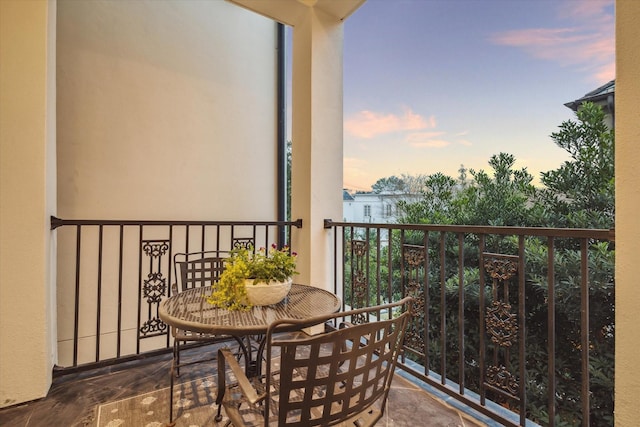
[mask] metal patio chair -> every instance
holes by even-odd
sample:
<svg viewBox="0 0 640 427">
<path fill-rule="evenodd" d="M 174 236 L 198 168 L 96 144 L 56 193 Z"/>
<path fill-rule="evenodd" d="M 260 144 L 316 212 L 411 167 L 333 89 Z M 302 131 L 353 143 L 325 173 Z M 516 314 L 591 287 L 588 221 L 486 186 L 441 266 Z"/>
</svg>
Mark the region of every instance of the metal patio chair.
<svg viewBox="0 0 640 427">
<path fill-rule="evenodd" d="M 181 253 L 174 254 L 174 263 L 176 278 L 176 282 L 172 284 L 172 295 L 196 287 L 209 287 L 215 285 L 224 269 L 224 259 L 228 256 L 228 252 L 220 251 L 205 251 L 203 252 Z M 171 368 L 170 395 L 170 421 L 169 425 L 173 425 L 173 407 L 175 378 L 179 377 L 181 367 L 214 360 L 218 357 L 214 350 L 211 355 L 203 358 L 191 359 L 185 362 L 181 361 L 181 354 L 188 348 L 187 344 L 195 344 L 206 345 L 224 342 L 235 338 L 227 335 L 215 335 L 191 331 L 174 327 L 171 327 L 171 334 L 173 338 L 173 358 Z"/>
<path fill-rule="evenodd" d="M 338 313 L 312 319 L 275 321 L 269 328 L 266 337 L 265 364 L 265 376 L 247 379 L 234 354 L 227 349 L 220 349 L 218 353 L 218 388 L 216 402 L 219 406 L 216 421 L 222 421 L 221 407 L 229 418 L 226 425 L 243 426 L 373 426 L 383 415 L 394 372 L 411 311 L 412 298 L 406 298 L 395 303 Z M 365 319 L 366 323 L 355 324 L 345 323 L 346 327 L 333 328 L 328 332 L 311 337 L 298 331 L 302 328 L 344 318 L 349 319 Z"/>
<path fill-rule="evenodd" d="M 172 285 L 172 295 L 196 287 L 211 287 L 218 281 L 221 274 L 224 269 L 224 259 L 228 253 L 219 251 L 204 251 L 206 252 L 178 253 L 174 255 L 174 262 L 176 278 L 176 282 Z M 173 352 L 175 372 L 177 378 L 180 374 L 180 367 L 186 365 L 199 362 L 181 363 L 180 353 L 184 344 L 197 342 L 202 343 L 214 343 L 229 339 L 228 336 L 219 336 L 194 332 L 192 331 L 172 327 L 171 333 L 174 339 L 173 346 Z"/>
</svg>

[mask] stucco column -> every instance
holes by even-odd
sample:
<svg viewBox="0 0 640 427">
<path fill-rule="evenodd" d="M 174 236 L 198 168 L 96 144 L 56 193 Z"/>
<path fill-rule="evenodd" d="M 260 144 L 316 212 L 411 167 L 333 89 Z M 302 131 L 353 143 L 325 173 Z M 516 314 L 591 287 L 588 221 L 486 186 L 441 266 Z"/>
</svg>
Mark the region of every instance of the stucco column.
<svg viewBox="0 0 640 427">
<path fill-rule="evenodd" d="M 55 359 L 55 291 L 53 284 L 52 235 L 49 224 L 49 216 L 55 213 L 55 51 L 56 5 L 54 1 L 40 0 L 34 1 L 0 0 L 0 9 L 0 128 L 0 408 L 44 397 L 52 381 L 52 370 Z"/>
<path fill-rule="evenodd" d="M 293 230 L 292 245 L 298 253 L 298 268 L 300 275 L 296 277 L 296 281 L 331 290 L 333 282 L 333 237 L 330 230 L 324 230 L 324 219 L 342 220 L 343 132 L 343 28 L 345 20 L 363 4 L 364 0 L 228 0 L 234 3 L 293 27 L 292 86 L 292 219 L 303 219 L 303 228 Z"/>
<path fill-rule="evenodd" d="M 638 368 L 640 364 L 640 294 L 638 262 L 640 251 L 640 168 L 640 128 L 638 100 L 640 99 L 640 55 L 640 2 L 633 0 L 616 0 L 616 9 L 616 138 L 616 311 L 615 388 L 615 426 L 628 426 L 637 425 L 640 417 L 640 409 L 637 403 L 640 390 L 640 372 Z"/>
<path fill-rule="evenodd" d="M 323 228 L 323 222 L 326 217 L 339 221 L 342 217 L 343 103 L 343 23 L 314 8 L 307 8 L 306 12 L 293 29 L 292 127 L 292 218 L 303 218 L 303 228 L 294 232 L 292 245 L 299 253 L 299 273 L 298 281 L 329 289 L 332 284 L 332 272 L 333 260 L 331 256 L 332 242 L 330 231 Z"/>
</svg>

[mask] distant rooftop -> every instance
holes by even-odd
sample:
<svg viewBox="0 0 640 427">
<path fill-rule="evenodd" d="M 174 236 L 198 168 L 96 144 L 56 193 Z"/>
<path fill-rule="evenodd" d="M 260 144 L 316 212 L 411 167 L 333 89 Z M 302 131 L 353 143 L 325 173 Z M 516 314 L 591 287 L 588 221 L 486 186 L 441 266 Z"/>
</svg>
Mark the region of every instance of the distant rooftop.
<svg viewBox="0 0 640 427">
<path fill-rule="evenodd" d="M 577 111 L 578 107 L 585 102 L 593 102 L 597 103 L 607 100 L 609 96 L 613 96 L 615 93 L 615 80 L 611 80 L 611 81 L 590 92 L 586 94 L 582 97 L 574 101 L 563 104 L 574 111 Z"/>
</svg>

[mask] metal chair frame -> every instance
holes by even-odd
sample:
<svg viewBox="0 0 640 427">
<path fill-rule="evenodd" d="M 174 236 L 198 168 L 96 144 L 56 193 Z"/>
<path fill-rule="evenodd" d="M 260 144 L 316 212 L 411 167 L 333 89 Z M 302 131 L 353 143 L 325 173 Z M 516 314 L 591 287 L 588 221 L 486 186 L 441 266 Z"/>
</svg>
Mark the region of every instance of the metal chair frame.
<svg viewBox="0 0 640 427">
<path fill-rule="evenodd" d="M 217 282 L 224 268 L 224 262 L 227 252 L 217 251 L 202 251 L 204 252 L 181 253 L 174 254 L 174 262 L 176 278 L 176 282 L 172 285 L 172 295 L 195 287 L 212 286 Z M 177 378 L 180 374 L 180 367 L 184 365 L 180 361 L 180 348 L 182 343 L 193 342 L 209 342 L 214 343 L 226 340 L 230 337 L 221 337 L 209 334 L 197 333 L 172 327 L 171 332 L 174 339 L 173 344 L 173 351 L 176 373 Z"/>
<path fill-rule="evenodd" d="M 248 379 L 232 352 L 225 348 L 218 351 L 218 386 L 216 402 L 218 406 L 216 421 L 222 421 L 222 406 L 229 419 L 227 425 L 232 424 L 236 427 L 254 425 L 267 426 L 271 425 L 300 427 L 341 425 L 362 426 L 373 426 L 383 415 L 398 357 L 401 352 L 405 332 L 412 309 L 412 298 L 406 298 L 395 303 L 354 310 L 303 320 L 282 319 L 271 324 L 266 335 L 265 376 Z M 332 321 L 337 322 L 339 318 L 364 319 L 366 323 L 355 324 L 347 323 L 324 334 L 309 336 L 299 331 L 303 328 Z M 389 319 L 380 319 L 386 313 Z"/>
<path fill-rule="evenodd" d="M 229 252 L 221 251 L 202 251 L 187 253 L 176 253 L 173 258 L 176 278 L 176 282 L 172 284 L 172 295 L 195 287 L 212 286 L 219 280 L 220 275 L 224 269 L 224 260 Z M 173 356 L 171 368 L 170 395 L 170 417 L 169 426 L 175 425 L 173 418 L 173 407 L 175 379 L 179 377 L 181 367 L 209 361 L 216 360 L 217 356 L 215 351 L 212 356 L 182 363 L 180 353 L 185 350 L 181 348 L 188 343 L 197 343 L 201 345 L 207 345 L 219 343 L 234 339 L 238 341 L 235 337 L 226 335 L 222 336 L 197 332 L 171 327 L 171 334 L 173 338 Z"/>
</svg>

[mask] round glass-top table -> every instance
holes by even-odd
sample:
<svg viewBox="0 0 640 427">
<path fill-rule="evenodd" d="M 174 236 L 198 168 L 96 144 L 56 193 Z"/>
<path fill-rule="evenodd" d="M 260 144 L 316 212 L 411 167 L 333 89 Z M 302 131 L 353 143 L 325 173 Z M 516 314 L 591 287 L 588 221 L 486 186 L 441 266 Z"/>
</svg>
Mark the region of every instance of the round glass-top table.
<svg viewBox="0 0 640 427">
<path fill-rule="evenodd" d="M 308 319 L 337 312 L 341 307 L 340 299 L 335 295 L 325 290 L 307 285 L 292 284 L 291 290 L 287 297 L 280 303 L 268 306 L 255 306 L 247 311 L 233 311 L 219 308 L 208 303 L 205 298 L 212 292 L 210 287 L 193 288 L 179 293 L 163 301 L 159 307 L 159 316 L 162 321 L 169 325 L 180 329 L 203 333 L 239 336 L 256 335 L 266 333 L 268 326 L 275 320 L 284 318 L 301 319 Z"/>
<path fill-rule="evenodd" d="M 206 297 L 210 295 L 212 290 L 209 286 L 192 288 L 181 292 L 162 301 L 158 310 L 159 318 L 169 326 L 186 331 L 233 337 L 238 344 L 245 359 L 245 371 L 248 377 L 255 377 L 261 374 L 265 335 L 270 324 L 277 319 L 309 319 L 337 312 L 341 309 L 341 302 L 337 296 L 322 289 L 300 284 L 292 284 L 289 294 L 280 303 L 267 306 L 255 306 L 247 311 L 229 310 L 217 307 L 208 303 Z M 173 407 L 171 403 L 170 418 L 173 421 Z M 174 376 L 172 372 L 171 377 L 172 385 Z"/>
</svg>

